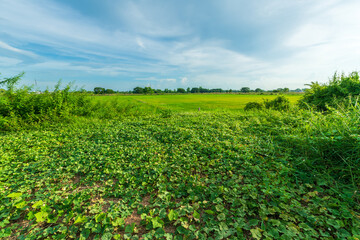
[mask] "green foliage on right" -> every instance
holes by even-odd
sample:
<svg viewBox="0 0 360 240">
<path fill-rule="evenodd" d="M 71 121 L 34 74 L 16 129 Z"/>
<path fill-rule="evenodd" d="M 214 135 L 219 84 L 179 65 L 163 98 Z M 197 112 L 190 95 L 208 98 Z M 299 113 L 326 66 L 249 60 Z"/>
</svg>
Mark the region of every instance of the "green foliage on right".
<svg viewBox="0 0 360 240">
<path fill-rule="evenodd" d="M 316 109 L 321 111 L 325 111 L 329 110 L 329 107 L 335 107 L 335 108 L 339 105 L 348 105 L 354 104 L 357 98 L 360 94 L 360 81 L 358 72 L 352 72 L 347 77 L 344 73 L 340 75 L 335 72 L 331 80 L 326 84 L 321 84 L 317 82 L 313 82 L 309 85 L 311 89 L 306 89 L 304 97 L 299 101 L 300 106 L 304 107 L 309 106 Z"/>
</svg>

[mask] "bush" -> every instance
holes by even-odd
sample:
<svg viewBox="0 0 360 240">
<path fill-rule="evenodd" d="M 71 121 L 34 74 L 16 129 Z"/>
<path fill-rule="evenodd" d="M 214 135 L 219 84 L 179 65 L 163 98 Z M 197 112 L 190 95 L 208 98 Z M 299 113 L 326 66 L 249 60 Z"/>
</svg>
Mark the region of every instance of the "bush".
<svg viewBox="0 0 360 240">
<path fill-rule="evenodd" d="M 263 108 L 281 111 L 288 110 L 290 107 L 290 101 L 286 98 L 284 96 L 280 96 L 272 100 L 267 100 L 269 99 L 263 100 L 263 103 L 253 102 L 248 102 L 245 107 L 244 109 L 245 111 L 257 109 L 255 110 L 262 110 Z"/>
<path fill-rule="evenodd" d="M 262 110 L 263 108 L 263 104 L 256 102 L 249 102 L 245 105 L 244 109 L 245 111 L 252 110 Z"/>
<path fill-rule="evenodd" d="M 317 110 L 322 111 L 326 111 L 333 107 L 337 108 L 339 104 L 348 106 L 353 104 L 357 98 L 352 96 L 360 96 L 360 83 L 359 76 L 358 72 L 353 72 L 346 76 L 344 74 L 340 75 L 335 72 L 335 73 L 331 80 L 326 84 L 321 84 L 317 82 L 313 82 L 309 84 L 310 88 L 305 91 L 305 95 L 303 97 L 299 102 L 300 107 L 307 107 L 309 106 Z"/>
<path fill-rule="evenodd" d="M 59 81 L 52 92 L 48 91 L 48 90 L 42 93 L 32 91 L 32 87 L 25 86 L 18 88 L 15 87 L 18 82 L 24 74 L 20 74 L 12 78 L 8 78 L 1 82 L 0 83 L 6 85 L 7 89 L 0 99 L 0 130 L 12 130 L 19 129 L 27 125 L 36 125 L 46 121 L 55 122 L 53 121 L 70 120 L 74 115 L 81 116 L 88 115 L 90 101 L 85 93 L 71 91 L 71 84 L 68 84 L 64 89 L 60 90 L 61 81 Z"/>
<path fill-rule="evenodd" d="M 271 109 L 281 111 L 288 110 L 290 107 L 290 102 L 286 97 L 282 96 L 279 96 L 273 100 L 264 100 L 264 105 L 266 109 Z"/>
</svg>

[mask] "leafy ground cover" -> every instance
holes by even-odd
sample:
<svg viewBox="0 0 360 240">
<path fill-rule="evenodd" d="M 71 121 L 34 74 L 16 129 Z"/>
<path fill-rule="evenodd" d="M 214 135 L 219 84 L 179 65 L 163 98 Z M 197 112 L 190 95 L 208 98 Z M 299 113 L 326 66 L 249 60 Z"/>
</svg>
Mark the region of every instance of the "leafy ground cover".
<svg viewBox="0 0 360 240">
<path fill-rule="evenodd" d="M 268 111 L 243 113 L 236 112 L 218 113 L 173 113 L 170 117 L 165 114 L 118 120 L 80 119 L 72 124 L 51 126 L 44 129 L 2 133 L 0 140 L 1 159 L 0 164 L 0 237 L 8 239 L 141 239 L 337 239 L 358 239 L 360 235 L 360 211 L 358 178 L 352 174 L 357 169 L 348 170 L 345 179 L 341 169 L 332 172 L 316 166 L 334 149 L 340 152 L 341 141 L 350 142 L 347 155 L 340 155 L 339 159 L 359 153 L 349 151 L 360 148 L 359 128 L 350 124 L 358 115 L 351 115 L 346 123 L 341 122 L 341 117 L 331 119 L 327 116 L 314 115 L 310 112 L 284 112 Z M 342 123 L 351 129 L 350 134 L 329 131 Z M 333 145 L 324 144 L 316 148 L 314 144 L 323 143 L 325 139 Z M 321 124 L 327 118 L 328 124 Z"/>
</svg>

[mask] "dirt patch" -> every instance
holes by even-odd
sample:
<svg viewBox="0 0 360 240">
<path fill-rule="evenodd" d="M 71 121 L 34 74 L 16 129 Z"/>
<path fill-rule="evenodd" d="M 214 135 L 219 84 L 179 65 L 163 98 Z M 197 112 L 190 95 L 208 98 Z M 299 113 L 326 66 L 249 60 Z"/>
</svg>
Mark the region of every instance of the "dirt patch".
<svg viewBox="0 0 360 240">
<path fill-rule="evenodd" d="M 145 195 L 140 203 L 142 205 L 146 207 L 146 206 L 150 205 L 150 201 L 151 197 L 150 195 L 146 195 L 146 197 Z"/>
<path fill-rule="evenodd" d="M 165 226 L 164 229 L 165 232 L 168 233 L 174 234 L 176 231 L 176 227 L 172 225 L 168 225 L 170 226 Z"/>
</svg>

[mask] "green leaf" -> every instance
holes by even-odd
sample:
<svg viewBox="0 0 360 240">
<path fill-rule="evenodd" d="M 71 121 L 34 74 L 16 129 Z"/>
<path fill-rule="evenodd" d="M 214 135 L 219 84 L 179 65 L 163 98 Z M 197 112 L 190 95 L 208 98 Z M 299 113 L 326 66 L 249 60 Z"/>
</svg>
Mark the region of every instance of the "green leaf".
<svg viewBox="0 0 360 240">
<path fill-rule="evenodd" d="M 218 215 L 217 218 L 220 222 L 221 221 L 225 220 L 226 217 L 224 213 L 222 213 Z"/>
<path fill-rule="evenodd" d="M 224 206 L 222 205 L 216 205 L 215 207 L 218 212 L 222 212 L 224 210 Z"/>
<path fill-rule="evenodd" d="M 181 234 L 186 234 L 188 232 L 187 229 L 186 229 L 182 226 L 180 226 L 176 228 L 177 232 Z"/>
<path fill-rule="evenodd" d="M 88 229 L 83 230 L 80 234 L 80 236 L 79 240 L 84 240 L 88 239 L 88 238 L 90 234 L 90 230 Z"/>
<path fill-rule="evenodd" d="M 26 207 L 28 202 L 24 201 L 22 201 L 18 203 L 15 205 L 15 207 L 20 209 L 25 207 L 25 205 Z"/>
<path fill-rule="evenodd" d="M 135 228 L 135 223 L 134 223 L 127 225 L 125 228 L 125 233 L 133 233 L 133 232 Z"/>
<path fill-rule="evenodd" d="M 178 217 L 178 213 L 172 209 L 171 209 L 168 215 L 169 220 L 172 221 L 177 219 Z"/>
<path fill-rule="evenodd" d="M 248 226 L 254 226 L 258 225 L 259 221 L 260 220 L 255 219 L 251 219 L 248 224 L 250 225 Z"/>
<path fill-rule="evenodd" d="M 215 213 L 214 211 L 210 210 L 205 210 L 205 213 L 212 215 L 216 214 Z"/>
<path fill-rule="evenodd" d="M 252 235 L 252 237 L 259 240 L 260 238 L 261 240 L 262 235 L 260 229 L 258 228 L 254 228 L 256 229 L 251 229 L 250 231 Z"/>
<path fill-rule="evenodd" d="M 199 221 L 200 219 L 200 214 L 195 210 L 194 209 L 193 217 L 197 220 Z"/>
<path fill-rule="evenodd" d="M 116 218 L 115 221 L 112 221 L 112 225 L 116 227 L 117 226 L 121 226 L 125 224 L 125 222 L 124 218 Z"/>
<path fill-rule="evenodd" d="M 38 201 L 31 206 L 35 209 L 37 209 L 39 207 L 40 207 L 45 203 L 41 200 Z"/>
<path fill-rule="evenodd" d="M 49 214 L 46 212 L 39 212 L 35 214 L 36 220 L 36 222 L 44 222 Z"/>
<path fill-rule="evenodd" d="M 34 212 L 32 211 L 30 211 L 27 216 L 28 221 L 29 220 L 33 220 L 31 219 L 35 218 Z"/>
<path fill-rule="evenodd" d="M 151 221 L 153 225 L 154 230 L 155 228 L 159 228 L 160 226 L 160 229 L 163 225 L 164 224 L 162 220 L 159 219 L 159 217 L 154 217 L 156 218 L 152 218 Z"/>
<path fill-rule="evenodd" d="M 22 193 L 12 193 L 6 196 L 9 198 L 14 198 L 12 199 L 16 198 L 20 198 L 18 197 L 22 196 Z"/>
<path fill-rule="evenodd" d="M 344 239 L 352 236 L 351 235 L 348 231 L 344 230 L 346 229 L 341 228 L 338 232 L 338 236 L 342 239 Z"/>
<path fill-rule="evenodd" d="M 101 240 L 111 240 L 113 236 L 111 233 L 107 232 L 108 233 L 103 234 L 101 238 Z"/>
<path fill-rule="evenodd" d="M 99 213 L 101 214 L 97 214 L 95 217 L 95 221 L 98 223 L 102 221 L 105 217 L 105 213 Z"/>
<path fill-rule="evenodd" d="M 74 222 L 74 224 L 83 223 L 87 221 L 87 217 L 85 216 L 80 216 L 82 215 L 78 216 L 77 216 Z"/>
<path fill-rule="evenodd" d="M 190 229 L 193 233 L 194 232 L 197 230 L 195 226 L 194 225 L 190 225 L 189 227 L 189 231 Z"/>
<path fill-rule="evenodd" d="M 272 228 L 270 230 L 266 231 L 266 234 L 270 236 L 275 239 L 278 239 L 279 237 L 279 233 L 276 229 Z"/>
</svg>

